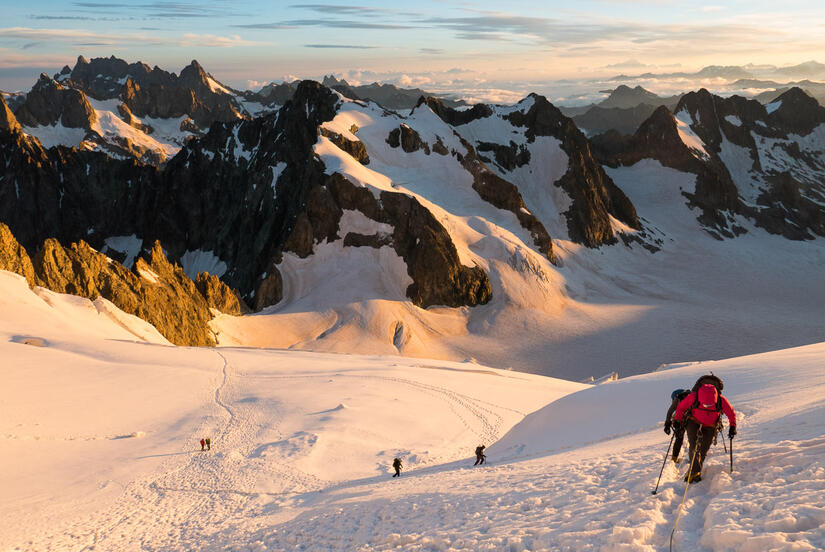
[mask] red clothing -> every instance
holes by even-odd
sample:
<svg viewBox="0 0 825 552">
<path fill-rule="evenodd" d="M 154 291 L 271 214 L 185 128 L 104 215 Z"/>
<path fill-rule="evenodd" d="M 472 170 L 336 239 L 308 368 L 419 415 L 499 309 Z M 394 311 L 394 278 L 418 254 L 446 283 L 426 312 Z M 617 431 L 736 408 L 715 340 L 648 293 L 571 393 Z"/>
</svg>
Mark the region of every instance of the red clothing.
<svg viewBox="0 0 825 552">
<path fill-rule="evenodd" d="M 692 410 L 692 416 L 702 425 L 708 427 L 713 427 L 716 425 L 719 415 L 714 406 L 711 410 L 704 409 L 701 404 Z M 681 422 L 684 421 L 685 413 L 690 410 L 696 400 L 697 393 L 692 392 L 678 404 L 673 418 Z M 730 426 L 736 427 L 736 415 L 731 405 L 725 397 L 721 395 L 721 409 L 729 421 Z"/>
</svg>

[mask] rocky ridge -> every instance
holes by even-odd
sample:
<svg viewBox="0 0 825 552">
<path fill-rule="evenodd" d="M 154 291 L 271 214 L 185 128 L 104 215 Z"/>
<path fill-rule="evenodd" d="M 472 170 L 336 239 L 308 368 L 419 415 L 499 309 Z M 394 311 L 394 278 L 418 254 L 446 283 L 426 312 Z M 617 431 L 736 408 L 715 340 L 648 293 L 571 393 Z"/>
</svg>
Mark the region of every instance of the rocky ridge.
<svg viewBox="0 0 825 552">
<path fill-rule="evenodd" d="M 125 312 L 139 317 L 154 325 L 163 336 L 175 345 L 215 346 L 215 338 L 207 323 L 214 317 L 210 309 L 234 315 L 246 312 L 246 308 L 235 292 L 213 276 L 203 272 L 198 275 L 197 284 L 187 277 L 180 267 L 172 264 L 166 258 L 158 241 L 147 256 L 139 258 L 131 271 L 81 241 L 64 248 L 56 239 L 47 239 L 34 257 L 30 258 L 25 248 L 18 243 L 7 226 L 0 222 L 0 269 L 18 273 L 25 277 L 30 286 L 41 286 L 56 292 L 72 294 L 93 300 L 102 296 Z"/>
<path fill-rule="evenodd" d="M 825 150 L 825 141 L 819 140 L 814 131 L 825 122 L 825 109 L 800 89 L 794 88 L 783 94 L 768 106 L 739 96 L 723 98 L 702 90 L 685 95 L 672 113 L 664 107 L 657 109 L 632 137 L 607 134 L 593 138 L 600 161 L 611 166 L 631 165 L 645 158 L 656 159 L 666 166 L 697 175 L 695 193 L 684 192 L 690 203 L 702 210 L 699 219 L 715 237 L 733 237 L 745 231 L 736 220 L 735 215 L 747 217 L 770 232 L 794 239 L 810 239 L 814 234 L 823 235 L 824 213 L 820 203 L 825 199 L 825 168 L 818 159 Z M 689 126 L 702 143 L 701 152 L 687 145 L 680 133 L 679 124 Z"/>
<path fill-rule="evenodd" d="M 0 159 L 7 167 L 0 183 L 0 198 L 9 199 L 0 206 L 0 220 L 6 221 L 27 247 L 33 247 L 49 236 L 66 243 L 83 239 L 101 249 L 112 236 L 135 236 L 144 247 L 159 239 L 174 260 L 181 259 L 187 251 L 208 251 L 229 267 L 221 279 L 240 291 L 257 310 L 280 301 L 282 281 L 277 266 L 286 252 L 308 257 L 317 242 L 345 238 L 336 233 L 342 210 L 355 207 L 396 228 L 391 245 L 406 262 L 413 284 L 407 294 L 419 306 L 438 304 L 454 306 L 480 304 L 490 299 L 489 280 L 481 269 L 461 266 L 448 232 L 417 201 L 388 194 L 379 205 L 348 204 L 357 194 L 345 191 L 348 181 L 333 183 L 313 151 L 323 123 L 333 118 L 340 100 L 335 93 L 317 83 L 306 81 L 278 112 L 258 119 L 214 124 L 202 139 L 189 143 L 161 169 L 131 160 L 114 159 L 101 153 L 60 148 L 47 150 L 18 131 L 0 134 Z M 365 163 L 369 162 L 362 144 L 333 136 L 338 144 Z"/>
</svg>

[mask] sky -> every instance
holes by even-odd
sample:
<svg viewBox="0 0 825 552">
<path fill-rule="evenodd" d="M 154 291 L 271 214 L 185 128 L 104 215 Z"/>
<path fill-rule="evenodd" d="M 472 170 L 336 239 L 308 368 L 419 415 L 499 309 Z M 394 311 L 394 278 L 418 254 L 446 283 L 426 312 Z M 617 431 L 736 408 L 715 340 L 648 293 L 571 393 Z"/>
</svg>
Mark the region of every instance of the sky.
<svg viewBox="0 0 825 552">
<path fill-rule="evenodd" d="M 471 2 L 447 0 L 324 2 L 241 0 L 215 0 L 208 2 L 133 0 L 104 1 L 2 0 L 4 20 L 0 26 L 0 90 L 28 90 L 41 72 L 55 73 L 64 65 L 73 66 L 79 54 L 88 58 L 114 55 L 131 62 L 139 60 L 177 73 L 194 58 L 223 83 L 245 89 L 284 79 L 317 78 L 330 73 L 356 84 L 380 81 L 435 90 L 473 90 L 486 99 L 520 93 L 551 84 L 630 73 L 693 71 L 707 65 L 772 64 L 782 66 L 812 60 L 825 61 L 825 7 L 816 0 L 755 1 L 581 0 L 574 2 L 511 0 L 507 2 L 482 0 Z"/>
</svg>

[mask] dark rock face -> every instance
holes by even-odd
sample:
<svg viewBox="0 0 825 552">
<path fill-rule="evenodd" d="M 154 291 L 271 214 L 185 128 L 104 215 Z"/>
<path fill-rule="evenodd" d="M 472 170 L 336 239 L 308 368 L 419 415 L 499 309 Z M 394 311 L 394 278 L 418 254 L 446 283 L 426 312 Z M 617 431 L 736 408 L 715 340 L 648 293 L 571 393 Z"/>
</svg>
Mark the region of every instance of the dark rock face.
<svg viewBox="0 0 825 552">
<path fill-rule="evenodd" d="M 594 106 L 584 113 L 572 117 L 579 128 L 585 129 L 592 134 L 604 133 L 610 130 L 615 130 L 623 134 L 633 134 L 644 121 L 648 119 L 657 108 L 653 105 L 644 103 L 633 107 L 624 108 L 618 107 L 607 108 L 598 106 Z"/>
<path fill-rule="evenodd" d="M 423 149 L 425 154 L 430 155 L 430 150 L 428 144 L 422 140 L 418 133 L 407 125 L 402 123 L 400 126 L 400 144 L 403 151 L 410 153 Z"/>
<path fill-rule="evenodd" d="M 339 96 L 317 83 L 305 80 L 278 113 L 252 120 L 214 124 L 203 138 L 190 142 L 162 169 L 93 152 L 56 148 L 47 151 L 20 133 L 0 132 L 0 176 L 0 220 L 5 220 L 26 246 L 35 247 L 46 237 L 55 237 L 66 243 L 83 239 L 100 249 L 107 237 L 137 235 L 146 245 L 160 239 L 172 259 L 178 259 L 188 250 L 209 250 L 230 267 L 221 279 L 238 290 L 258 310 L 282 299 L 283 283 L 277 268 L 285 251 L 308 257 L 317 242 L 347 238 L 339 235 L 339 222 L 344 209 L 355 209 L 404 233 L 371 241 L 352 235 L 347 245 L 393 246 L 406 262 L 414 284 L 407 292 L 417 305 L 475 305 L 489 300 L 489 280 L 480 268 L 462 267 L 448 233 L 422 206 L 390 195 L 379 203 L 368 191 L 354 186 L 339 175 L 327 175 L 313 148 L 319 137 L 319 127 L 336 116 Z M 199 292 L 210 305 L 237 311 L 227 291 L 215 292 L 212 277 Z M 340 144 L 366 162 L 366 150 L 339 140 Z M 416 220 L 397 219 L 411 214 Z M 430 248 L 434 251 L 424 253 L 417 248 Z M 439 264 L 431 264 L 438 254 Z"/>
<path fill-rule="evenodd" d="M 257 102 L 267 106 L 282 106 L 293 97 L 300 81 L 293 81 L 295 82 L 278 84 L 272 83 L 265 86 L 257 92 L 245 91 L 243 95 L 247 101 Z"/>
<path fill-rule="evenodd" d="M 419 134 L 414 129 L 403 123 L 399 127 L 394 129 L 390 132 L 386 141 L 391 147 L 396 148 L 400 146 L 405 153 L 411 153 L 416 151 L 423 150 L 426 155 L 430 155 L 430 148 L 428 144 L 422 140 Z M 441 142 L 441 146 L 445 152 L 446 148 Z"/>
<path fill-rule="evenodd" d="M 363 143 L 359 140 L 354 141 L 347 138 L 338 133 L 336 133 L 322 127 L 320 131 L 321 134 L 329 139 L 339 148 L 348 153 L 362 164 L 367 166 L 369 163 L 369 157 L 367 153 L 366 148 Z"/>
<path fill-rule="evenodd" d="M 509 211 L 516 215 L 521 225 L 530 232 L 533 241 L 539 251 L 555 264 L 558 262 L 553 250 L 552 240 L 545 227 L 526 207 L 522 197 L 517 187 L 494 173 L 481 161 L 471 144 L 462 138 L 461 142 L 467 151 L 466 155 L 458 157 L 463 166 L 473 177 L 473 187 L 482 199 L 496 207 Z"/>
<path fill-rule="evenodd" d="M 749 217 L 766 230 L 793 239 L 806 239 L 822 232 L 820 208 L 812 198 L 825 198 L 825 189 L 816 180 L 800 181 L 789 171 L 765 170 L 761 160 L 790 159 L 801 173 L 822 174 L 824 167 L 810 151 L 802 151 L 793 135 L 807 135 L 818 125 L 825 123 L 825 108 L 820 107 L 815 100 L 796 87 L 776 99 L 779 104 L 771 114 L 760 102 L 736 96 L 721 99 L 704 89 L 684 95 L 675 109 L 677 114 L 687 114 L 692 122 L 691 129 L 704 143 L 704 152 L 692 151 L 681 141 L 674 116 L 664 107 L 657 109 L 632 137 L 611 135 L 604 135 L 595 139 L 600 160 L 611 166 L 631 165 L 646 157 L 656 159 L 666 166 L 697 175 L 695 194 L 684 193 L 692 205 L 701 209 L 699 219 L 713 236 L 733 237 L 745 231 L 733 222 L 733 213 Z M 761 187 L 755 206 L 740 199 L 740 191 L 723 159 L 725 142 L 748 151 L 750 166 L 745 184 Z M 773 144 L 780 152 L 765 150 L 766 144 Z"/>
<path fill-rule="evenodd" d="M 415 107 L 420 97 L 431 95 L 419 89 L 407 89 L 388 84 L 382 84 L 376 83 L 354 86 L 343 79 L 336 79 L 333 75 L 328 75 L 323 78 L 322 85 L 338 92 L 347 98 L 354 100 L 372 101 L 386 109 L 393 110 L 407 110 Z M 295 81 L 291 83 L 270 83 L 256 93 L 250 92 L 243 92 L 245 100 L 257 102 L 270 107 L 284 105 L 294 94 L 299 81 Z M 462 100 L 452 100 L 445 97 L 440 100 L 451 107 L 458 107 L 467 104 Z"/>
<path fill-rule="evenodd" d="M 769 121 L 776 126 L 789 134 L 808 135 L 817 126 L 825 122 L 825 107 L 820 106 L 818 102 L 798 87 L 794 87 L 776 98 L 775 102 L 781 102 L 778 108 L 769 115 Z"/>
<path fill-rule="evenodd" d="M 20 123 L 26 126 L 36 126 L 53 125 L 59 122 L 66 127 L 90 129 L 97 119 L 96 113 L 89 103 L 86 97 L 81 91 L 65 87 L 50 78 L 46 74 L 41 74 L 40 79 L 26 96 L 26 100 L 17 110 L 15 116 Z"/>
<path fill-rule="evenodd" d="M 640 86 L 632 88 L 625 85 L 619 85 L 617 88 L 611 91 L 609 97 L 599 103 L 599 107 L 608 109 L 612 108 L 625 109 L 631 109 L 643 104 L 654 106 L 662 105 L 664 99 Z"/>
<path fill-rule="evenodd" d="M 448 106 L 440 99 L 430 96 L 421 96 L 415 107 L 417 108 L 423 104 L 426 105 L 445 122 L 453 126 L 458 126 L 469 123 L 474 120 L 488 117 L 492 115 L 493 111 L 491 107 L 485 104 L 477 104 L 469 109 L 459 111 Z"/>
<path fill-rule="evenodd" d="M 419 204 L 417 200 L 406 195 L 381 192 L 381 201 L 389 219 L 394 222 L 393 240 L 395 249 L 407 264 L 413 283 L 407 288 L 407 296 L 416 304 L 424 308 L 433 305 L 444 305 L 454 307 L 467 305 L 472 306 L 487 303 L 492 295 L 490 280 L 480 267 L 467 268 L 459 263 L 457 251 L 447 232 L 435 218 L 430 211 Z"/>
<path fill-rule="evenodd" d="M 574 202 L 565 214 L 568 221 L 568 231 L 572 240 L 593 247 L 616 242 L 609 218 L 610 214 L 635 230 L 641 227 L 634 207 L 628 198 L 612 181 L 590 151 L 590 144 L 571 119 L 566 117 L 544 97 L 532 94 L 533 104 L 526 112 L 516 111 L 507 116 L 513 125 L 526 127 L 528 140 L 533 141 L 536 136 L 551 136 L 560 140 L 562 149 L 569 156 L 569 169 L 556 184 L 563 188 Z"/>
<path fill-rule="evenodd" d="M 401 193 L 381 192 L 379 201 L 366 189 L 357 187 L 338 174 L 325 177 L 323 186 L 316 187 L 307 204 L 306 216 L 300 224 L 302 237 L 298 242 L 302 245 L 295 250 L 295 244 L 288 243 L 285 249 L 301 254 L 311 250 L 311 244 L 339 239 L 339 222 L 344 209 L 357 210 L 375 221 L 391 225 L 394 229 L 390 236 L 367 236 L 350 233 L 344 237 L 344 246 L 367 246 L 374 247 L 391 246 L 407 265 L 407 271 L 413 282 L 405 292 L 416 305 L 425 308 L 436 304 L 453 307 L 478 305 L 488 302 L 492 295 L 489 278 L 480 267 L 466 267 L 460 263 L 457 251 L 447 231 L 430 212 L 414 198 Z"/>
<path fill-rule="evenodd" d="M 825 194 L 818 193 L 809 186 L 796 180 L 790 172 L 785 172 L 769 177 L 770 188 L 762 193 L 757 199 L 757 203 L 764 207 L 759 211 L 756 221 L 759 226 L 774 234 L 779 234 L 789 239 L 796 240 L 812 239 L 812 233 L 821 236 L 825 236 L 825 208 L 810 199 L 812 195 L 821 199 L 825 198 Z"/>
<path fill-rule="evenodd" d="M 477 145 L 477 151 L 482 152 L 493 152 L 496 164 L 505 170 L 511 171 L 518 167 L 524 166 L 530 162 L 530 153 L 524 145 L 519 146 L 511 140 L 508 146 L 487 142 L 479 142 Z"/>
<path fill-rule="evenodd" d="M 238 105 L 231 95 L 213 91 L 208 81 L 209 77 L 197 61 L 193 61 L 181 71 L 180 77 L 156 67 L 152 68 L 141 62 L 130 64 L 113 56 L 109 58 L 96 58 L 88 61 L 81 56 L 69 75 L 62 74 L 56 75 L 65 85 L 82 91 L 96 99 L 120 98 L 132 113 L 140 117 L 176 118 L 187 114 L 202 128 L 208 128 L 213 121 L 230 122 L 240 117 Z"/>
</svg>

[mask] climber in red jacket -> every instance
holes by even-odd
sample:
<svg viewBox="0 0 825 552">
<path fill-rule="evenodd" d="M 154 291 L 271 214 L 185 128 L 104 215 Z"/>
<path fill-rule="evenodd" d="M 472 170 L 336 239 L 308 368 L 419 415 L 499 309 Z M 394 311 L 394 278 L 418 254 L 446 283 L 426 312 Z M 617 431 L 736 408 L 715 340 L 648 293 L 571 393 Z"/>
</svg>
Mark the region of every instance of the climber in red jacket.
<svg viewBox="0 0 825 552">
<path fill-rule="evenodd" d="M 724 414 L 729 420 L 729 438 L 733 439 L 736 434 L 736 416 L 732 407 L 726 398 L 722 396 L 715 384 L 706 383 L 699 386 L 697 391 L 693 391 L 678 404 L 673 418 L 676 424 L 683 424 L 690 443 L 690 457 L 693 461 L 685 478 L 686 481 L 697 482 L 701 480 L 701 471 L 704 460 L 717 432 L 722 429 L 720 414 Z"/>
</svg>

